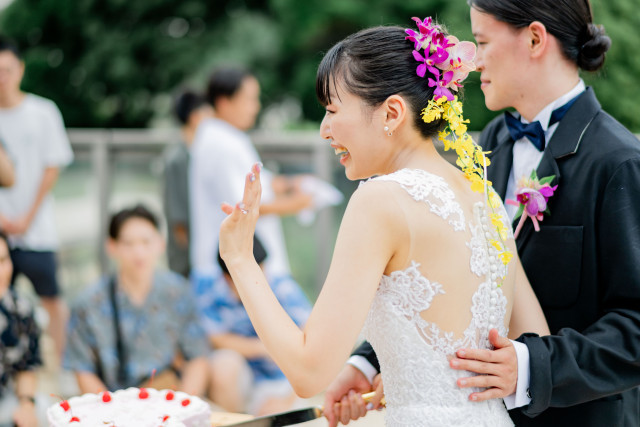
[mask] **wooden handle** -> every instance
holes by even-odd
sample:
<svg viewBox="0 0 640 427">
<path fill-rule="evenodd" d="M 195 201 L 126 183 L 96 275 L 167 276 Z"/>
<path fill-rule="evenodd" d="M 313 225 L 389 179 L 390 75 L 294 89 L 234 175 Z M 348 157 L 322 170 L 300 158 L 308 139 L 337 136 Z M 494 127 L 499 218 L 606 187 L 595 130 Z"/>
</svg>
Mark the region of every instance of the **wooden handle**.
<svg viewBox="0 0 640 427">
<path fill-rule="evenodd" d="M 370 392 L 368 393 L 362 394 L 362 397 L 365 402 L 368 403 L 372 400 L 376 393 L 374 392 Z M 319 406 L 315 409 L 317 410 L 316 414 L 320 417 L 324 411 L 324 410 L 323 406 Z M 379 403 L 383 406 L 386 406 L 386 402 L 384 396 Z M 338 404 L 340 404 L 339 401 Z"/>
<path fill-rule="evenodd" d="M 377 392 L 371 392 L 363 394 L 362 393 L 362 397 L 364 401 L 368 403 L 372 400 L 376 393 Z M 380 402 L 382 406 L 385 406 L 386 405 L 386 401 L 384 397 L 383 397 Z"/>
</svg>

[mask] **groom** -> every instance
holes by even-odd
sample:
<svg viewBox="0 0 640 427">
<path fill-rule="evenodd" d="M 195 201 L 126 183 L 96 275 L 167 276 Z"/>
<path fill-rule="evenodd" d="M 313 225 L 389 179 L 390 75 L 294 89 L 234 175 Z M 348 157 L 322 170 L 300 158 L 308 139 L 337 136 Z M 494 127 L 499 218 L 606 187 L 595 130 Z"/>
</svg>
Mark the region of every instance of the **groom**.
<svg viewBox="0 0 640 427">
<path fill-rule="evenodd" d="M 583 0 L 556 2 L 552 0 L 470 0 L 473 32 L 478 44 L 477 64 L 488 109 L 516 108 L 518 115 L 500 115 L 484 129 L 479 143 L 492 154 L 488 177 L 503 199 L 515 199 L 518 179 L 535 169 L 539 178 L 555 175 L 552 185 L 559 185 L 537 232 L 528 219 L 517 238 L 519 256 L 554 335 L 543 337 L 525 333 L 515 343 L 491 333 L 494 351 L 462 349 L 450 363 L 453 368 L 484 374 L 458 380 L 458 386 L 487 388 L 482 392 L 470 394 L 471 400 L 505 397 L 510 413 L 517 426 L 640 426 L 640 219 L 640 142 L 601 108 L 591 88 L 586 88 L 579 76 L 579 68 L 592 71 L 601 66 L 610 42 L 602 30 L 592 25 L 589 3 Z M 348 390 L 363 391 L 379 368 L 369 345 L 363 345 L 328 390 L 325 407 L 341 401 L 339 418 L 344 422 L 363 413 L 359 398 Z M 512 219 L 516 208 L 508 207 Z"/>
</svg>

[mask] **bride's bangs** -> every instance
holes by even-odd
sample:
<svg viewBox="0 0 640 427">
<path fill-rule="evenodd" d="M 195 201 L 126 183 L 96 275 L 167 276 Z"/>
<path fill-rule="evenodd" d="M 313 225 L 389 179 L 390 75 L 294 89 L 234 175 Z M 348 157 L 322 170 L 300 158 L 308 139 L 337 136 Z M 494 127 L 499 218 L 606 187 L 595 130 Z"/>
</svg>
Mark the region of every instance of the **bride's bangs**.
<svg viewBox="0 0 640 427">
<path fill-rule="evenodd" d="M 331 96 L 332 93 L 337 96 L 338 81 L 344 77 L 344 66 L 341 62 L 344 46 L 344 42 L 339 42 L 329 50 L 322 60 L 318 68 L 316 83 L 316 95 L 318 100 L 322 106 L 326 106 L 332 103 Z"/>
</svg>

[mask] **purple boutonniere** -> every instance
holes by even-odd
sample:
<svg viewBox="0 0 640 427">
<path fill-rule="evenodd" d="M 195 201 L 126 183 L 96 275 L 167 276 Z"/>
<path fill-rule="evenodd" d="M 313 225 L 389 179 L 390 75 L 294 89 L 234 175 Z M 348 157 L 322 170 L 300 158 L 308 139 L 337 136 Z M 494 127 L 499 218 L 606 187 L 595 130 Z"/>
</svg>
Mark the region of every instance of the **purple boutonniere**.
<svg viewBox="0 0 640 427">
<path fill-rule="evenodd" d="M 550 184 L 556 176 L 554 175 L 538 179 L 535 169 L 529 178 L 523 178 L 519 180 L 516 192 L 517 201 L 508 199 L 505 203 L 516 206 L 520 206 L 514 219 L 521 218 L 514 233 L 514 238 L 517 238 L 527 218 L 531 218 L 536 232 L 540 230 L 539 222 L 543 221 L 545 214 L 550 214 L 548 207 L 548 199 L 553 196 L 558 184 L 552 187 Z"/>
</svg>

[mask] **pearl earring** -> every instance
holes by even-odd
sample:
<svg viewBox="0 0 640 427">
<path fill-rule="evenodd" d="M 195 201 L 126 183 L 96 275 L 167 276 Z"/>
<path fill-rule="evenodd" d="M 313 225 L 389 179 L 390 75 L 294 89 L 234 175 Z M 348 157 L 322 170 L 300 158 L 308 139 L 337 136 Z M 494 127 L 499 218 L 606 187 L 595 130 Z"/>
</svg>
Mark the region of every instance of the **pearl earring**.
<svg viewBox="0 0 640 427">
<path fill-rule="evenodd" d="M 387 126 L 386 125 L 383 129 L 386 133 L 387 131 L 387 135 L 389 136 L 392 136 L 392 132 L 389 131 L 389 127 Z"/>
</svg>

